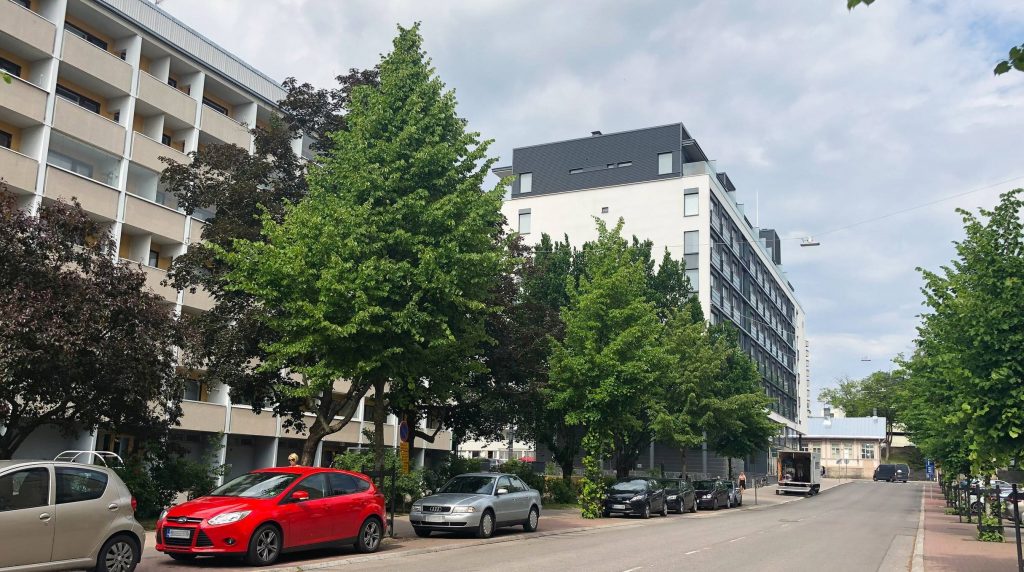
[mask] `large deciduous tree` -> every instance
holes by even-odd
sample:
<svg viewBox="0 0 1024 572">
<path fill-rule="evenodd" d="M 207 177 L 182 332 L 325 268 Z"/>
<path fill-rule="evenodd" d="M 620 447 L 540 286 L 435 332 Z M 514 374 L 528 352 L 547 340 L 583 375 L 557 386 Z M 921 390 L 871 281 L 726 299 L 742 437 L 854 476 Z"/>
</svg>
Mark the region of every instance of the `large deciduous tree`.
<svg viewBox="0 0 1024 572">
<path fill-rule="evenodd" d="M 503 220 L 500 211 L 502 187 L 482 191 L 483 181 L 493 161 L 485 156 L 489 142 L 481 142 L 457 114 L 454 93 L 445 89 L 422 50 L 418 25 L 400 29 L 392 50 L 380 63 L 379 87 L 360 86 L 353 90 L 345 119 L 347 130 L 333 133 L 333 146 L 312 170 L 308 197 L 286 209 L 283 221 L 263 216 L 263 241 L 235 241 L 233 249 L 220 251 L 230 268 L 228 289 L 251 294 L 265 311 L 264 322 L 277 337 L 266 345 L 265 370 L 284 369 L 307 380 L 304 386 L 322 394 L 341 378 L 354 387 L 374 389 L 374 439 L 378 469 L 384 465 L 383 430 L 390 387 L 414 388 L 428 378 L 434 366 L 424 355 L 445 355 L 460 362 L 462 352 L 480 351 L 466 341 L 481 338 L 493 288 L 502 267 L 502 255 L 497 246 Z"/>
<path fill-rule="evenodd" d="M 68 434 L 95 428 L 143 435 L 165 429 L 179 418 L 183 382 L 175 373 L 174 347 L 176 326 L 171 307 L 160 297 L 146 290 L 145 276 L 136 266 L 114 262 L 114 244 L 102 225 L 90 219 L 77 203 L 44 203 L 35 217 L 19 209 L 13 196 L 0 187 L 0 428 L 0 458 L 10 458 L 32 431 L 49 424 Z"/>
</svg>

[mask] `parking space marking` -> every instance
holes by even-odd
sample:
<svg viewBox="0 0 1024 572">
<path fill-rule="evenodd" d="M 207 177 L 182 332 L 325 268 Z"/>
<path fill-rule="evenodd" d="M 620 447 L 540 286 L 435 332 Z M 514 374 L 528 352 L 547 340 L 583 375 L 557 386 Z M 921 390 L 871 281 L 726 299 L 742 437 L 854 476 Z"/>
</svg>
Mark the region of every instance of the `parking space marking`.
<svg viewBox="0 0 1024 572">
<path fill-rule="evenodd" d="M 735 542 L 743 539 L 747 537 L 745 536 L 741 537 L 735 538 L 729 541 L 731 544 L 731 542 Z"/>
<path fill-rule="evenodd" d="M 691 555 L 696 553 L 700 551 L 698 550 L 691 550 L 693 551 L 686 552 L 685 555 Z"/>
<path fill-rule="evenodd" d="M 641 569 L 643 567 L 636 567 L 623 571 L 626 572 L 634 572 Z"/>
</svg>

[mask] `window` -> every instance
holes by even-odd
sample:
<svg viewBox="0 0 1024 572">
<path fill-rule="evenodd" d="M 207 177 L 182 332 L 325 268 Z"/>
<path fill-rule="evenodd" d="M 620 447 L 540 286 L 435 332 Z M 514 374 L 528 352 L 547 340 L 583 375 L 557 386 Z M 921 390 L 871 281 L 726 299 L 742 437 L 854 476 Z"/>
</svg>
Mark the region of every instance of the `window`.
<svg viewBox="0 0 1024 572">
<path fill-rule="evenodd" d="M 10 149 L 12 146 L 12 142 L 13 138 L 11 134 L 4 131 L 0 131 L 0 146 Z"/>
<path fill-rule="evenodd" d="M 178 83 L 176 79 L 172 77 L 168 77 L 167 82 L 168 85 L 172 87 L 177 88 Z"/>
<path fill-rule="evenodd" d="M 325 491 L 328 491 L 325 473 L 319 473 L 310 476 L 300 482 L 293 490 L 293 492 L 303 491 L 308 493 L 310 500 L 322 499 L 326 496 Z"/>
<path fill-rule="evenodd" d="M 201 401 L 201 385 L 199 381 L 191 380 L 185 382 L 185 388 L 183 396 L 183 399 L 191 401 Z"/>
<path fill-rule="evenodd" d="M 686 231 L 684 234 L 684 254 L 697 254 L 699 251 L 699 231 Z"/>
<path fill-rule="evenodd" d="M 837 445 L 832 445 L 831 448 L 831 454 L 832 458 L 836 459 L 840 458 L 840 447 Z"/>
<path fill-rule="evenodd" d="M 15 77 L 20 77 L 21 73 L 21 66 L 2 57 L 0 57 L 0 69 Z"/>
<path fill-rule="evenodd" d="M 56 504 L 62 504 L 94 500 L 103 496 L 108 480 L 108 475 L 103 472 L 85 468 L 57 467 L 56 472 L 57 489 L 56 494 Z"/>
<path fill-rule="evenodd" d="M 581 168 L 573 168 L 575 169 L 570 169 L 569 174 L 577 174 L 583 172 L 583 169 Z"/>
<path fill-rule="evenodd" d="M 620 167 L 627 167 L 632 166 L 632 161 L 626 161 L 624 162 L 619 162 L 617 166 Z"/>
<path fill-rule="evenodd" d="M 510 492 L 514 492 L 510 481 L 508 477 L 503 476 L 498 479 L 497 483 L 496 490 L 504 488 Z"/>
<path fill-rule="evenodd" d="M 30 0 L 15 0 L 17 3 L 28 9 L 31 9 L 31 4 Z"/>
<path fill-rule="evenodd" d="M 14 472 L 0 477 L 0 512 L 49 506 L 49 471 L 45 468 L 31 468 Z"/>
<path fill-rule="evenodd" d="M 684 190 L 684 216 L 694 216 L 698 215 L 698 209 L 699 189 L 694 188 Z"/>
<path fill-rule="evenodd" d="M 62 154 L 51 149 L 48 154 L 47 162 L 51 165 L 64 169 L 89 178 L 93 176 L 93 166 Z"/>
<path fill-rule="evenodd" d="M 204 96 L 202 99 L 202 103 L 215 111 L 222 114 L 226 116 L 229 115 L 228 109 L 224 106 L 211 100 Z"/>
<path fill-rule="evenodd" d="M 604 214 L 610 213 L 609 212 L 609 207 L 602 207 L 601 209 L 601 213 Z"/>
<path fill-rule="evenodd" d="M 531 231 L 531 227 L 532 217 L 531 212 L 527 211 L 528 212 L 519 212 L 519 221 L 518 232 L 521 234 L 529 234 Z"/>
<path fill-rule="evenodd" d="M 812 454 L 813 453 L 820 455 L 822 452 L 822 447 L 820 446 L 813 446 L 811 450 L 812 450 Z"/>
<path fill-rule="evenodd" d="M 520 182 L 520 186 L 519 193 L 528 193 L 532 191 L 532 173 L 521 173 L 519 176 Z"/>
<path fill-rule="evenodd" d="M 161 143 L 170 147 L 172 140 L 171 136 L 165 133 L 161 135 Z"/>
<path fill-rule="evenodd" d="M 699 291 L 699 273 L 698 269 L 694 268 L 688 268 L 685 270 L 685 274 L 690 283 L 690 287 L 694 292 Z"/>
<path fill-rule="evenodd" d="M 347 474 L 339 473 L 329 473 L 329 481 L 330 481 L 332 496 L 356 493 L 368 489 L 369 485 L 367 482 Z"/>
<path fill-rule="evenodd" d="M 843 454 L 844 452 L 843 458 L 848 459 L 853 458 L 853 449 L 852 445 L 848 444 L 843 446 L 843 450 L 844 448 Z"/>
<path fill-rule="evenodd" d="M 616 163 L 609 163 L 605 165 L 607 169 L 613 169 L 617 167 Z"/>
<path fill-rule="evenodd" d="M 658 175 L 671 174 L 673 171 L 673 153 L 669 152 L 670 153 L 664 153 L 658 154 Z"/>
<path fill-rule="evenodd" d="M 160 260 L 159 252 L 155 250 L 150 250 L 148 258 L 148 265 L 155 268 L 159 266 L 159 258 Z"/>
<path fill-rule="evenodd" d="M 65 27 L 67 31 L 82 38 L 83 39 L 104 50 L 108 50 L 108 46 L 107 42 L 80 28 L 69 22 L 65 22 Z"/>
<path fill-rule="evenodd" d="M 875 459 L 875 448 L 873 443 L 862 443 L 861 452 L 861 459 Z"/>
<path fill-rule="evenodd" d="M 79 106 L 89 110 L 95 113 L 100 113 L 100 104 L 97 102 L 59 84 L 56 87 L 56 95 L 74 103 Z"/>
<path fill-rule="evenodd" d="M 510 492 L 527 492 L 531 489 L 519 479 L 515 477 L 511 477 L 510 480 L 511 487 L 509 489 Z"/>
</svg>

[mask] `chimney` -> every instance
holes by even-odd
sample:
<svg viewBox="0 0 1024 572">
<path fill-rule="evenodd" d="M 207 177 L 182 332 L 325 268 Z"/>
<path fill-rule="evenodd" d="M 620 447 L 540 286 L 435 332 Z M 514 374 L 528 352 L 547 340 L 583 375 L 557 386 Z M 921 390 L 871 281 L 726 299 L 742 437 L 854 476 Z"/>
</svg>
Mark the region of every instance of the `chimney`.
<svg viewBox="0 0 1024 572">
<path fill-rule="evenodd" d="M 592 131 L 591 134 L 593 136 L 598 136 L 602 135 L 602 132 L 598 130 L 594 130 L 596 131 Z"/>
</svg>

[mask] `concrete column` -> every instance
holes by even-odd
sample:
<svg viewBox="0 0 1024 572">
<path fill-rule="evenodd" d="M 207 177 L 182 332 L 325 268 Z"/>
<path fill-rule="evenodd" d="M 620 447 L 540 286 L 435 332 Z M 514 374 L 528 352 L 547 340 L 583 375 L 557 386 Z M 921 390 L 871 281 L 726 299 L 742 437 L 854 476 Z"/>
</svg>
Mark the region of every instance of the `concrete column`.
<svg viewBox="0 0 1024 572">
<path fill-rule="evenodd" d="M 151 75 L 162 82 L 166 83 L 169 77 L 170 67 L 170 56 L 164 56 L 166 57 L 159 58 L 150 62 L 150 68 L 148 72 Z"/>
</svg>

